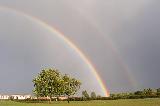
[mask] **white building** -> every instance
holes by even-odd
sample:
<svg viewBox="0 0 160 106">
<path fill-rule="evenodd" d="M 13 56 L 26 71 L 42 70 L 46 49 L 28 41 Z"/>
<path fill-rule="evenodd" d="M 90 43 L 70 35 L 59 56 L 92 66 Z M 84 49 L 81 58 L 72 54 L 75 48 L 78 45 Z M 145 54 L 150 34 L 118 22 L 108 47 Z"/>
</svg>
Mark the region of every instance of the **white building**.
<svg viewBox="0 0 160 106">
<path fill-rule="evenodd" d="M 0 95 L 0 99 L 7 100 L 5 99 L 9 99 L 10 96 L 8 95 Z"/>
<path fill-rule="evenodd" d="M 31 98 L 31 95 L 0 95 L 0 100 L 14 99 L 17 99 L 22 100 Z"/>
<path fill-rule="evenodd" d="M 37 98 L 36 96 L 35 98 L 30 95 L 20 95 L 16 94 L 14 95 L 0 95 L 0 100 L 5 100 L 9 99 L 20 100 L 31 99 L 29 98 L 34 99 L 32 98 L 37 99 Z M 62 96 L 63 97 L 58 97 L 60 100 L 64 100 L 68 99 L 68 97 Z M 48 99 L 48 100 L 51 98 L 47 97 L 39 97 L 38 99 Z M 56 97 L 52 97 L 52 99 L 56 99 L 57 100 L 56 98 L 58 98 Z"/>
<path fill-rule="evenodd" d="M 31 98 L 31 95 L 12 95 L 10 96 L 13 100 L 14 99 L 22 100 Z"/>
<path fill-rule="evenodd" d="M 63 96 L 58 98 L 61 100 L 67 100 L 69 98 L 65 96 Z"/>
</svg>

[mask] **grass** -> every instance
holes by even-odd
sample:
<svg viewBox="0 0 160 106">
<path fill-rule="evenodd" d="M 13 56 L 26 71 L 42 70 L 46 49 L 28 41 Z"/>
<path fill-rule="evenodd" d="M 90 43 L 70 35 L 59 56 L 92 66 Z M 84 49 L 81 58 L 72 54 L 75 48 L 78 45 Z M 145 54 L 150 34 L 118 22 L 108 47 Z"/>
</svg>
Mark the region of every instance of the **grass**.
<svg viewBox="0 0 160 106">
<path fill-rule="evenodd" d="M 0 106 L 160 106 L 160 99 L 135 99 L 131 100 L 114 100 L 98 101 L 73 101 L 75 102 L 71 101 L 69 105 L 66 101 L 60 102 L 52 102 L 51 104 L 45 103 L 22 103 L 11 101 L 0 101 Z"/>
</svg>

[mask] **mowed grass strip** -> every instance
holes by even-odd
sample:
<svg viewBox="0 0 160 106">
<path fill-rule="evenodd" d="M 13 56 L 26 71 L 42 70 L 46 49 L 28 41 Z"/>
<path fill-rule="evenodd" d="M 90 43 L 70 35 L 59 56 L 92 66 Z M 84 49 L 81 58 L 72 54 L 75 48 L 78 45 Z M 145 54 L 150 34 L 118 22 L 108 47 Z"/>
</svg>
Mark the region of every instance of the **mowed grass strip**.
<svg viewBox="0 0 160 106">
<path fill-rule="evenodd" d="M 11 101 L 0 101 L 0 106 L 160 106 L 160 99 L 137 99 L 133 100 L 135 99 L 131 100 L 127 99 L 128 100 L 114 100 L 98 101 L 72 101 L 68 104 L 66 101 L 60 102 L 52 102 L 51 104 L 47 103 L 23 103 Z"/>
</svg>

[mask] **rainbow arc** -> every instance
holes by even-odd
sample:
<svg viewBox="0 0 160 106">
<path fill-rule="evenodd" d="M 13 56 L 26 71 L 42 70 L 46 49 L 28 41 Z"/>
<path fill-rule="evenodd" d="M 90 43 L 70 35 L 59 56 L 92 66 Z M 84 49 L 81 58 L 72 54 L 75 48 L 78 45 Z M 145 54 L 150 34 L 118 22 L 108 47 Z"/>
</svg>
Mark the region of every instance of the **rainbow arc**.
<svg viewBox="0 0 160 106">
<path fill-rule="evenodd" d="M 7 10 L 15 13 L 19 15 L 23 16 L 28 19 L 31 20 L 31 21 L 36 23 L 43 27 L 49 31 L 53 33 L 66 44 L 77 53 L 80 58 L 88 65 L 88 67 L 93 74 L 97 80 L 101 88 L 101 89 L 106 97 L 110 96 L 109 95 L 109 91 L 106 86 L 103 82 L 101 78 L 98 73 L 97 69 L 95 68 L 91 62 L 79 48 L 70 40 L 61 32 L 52 26 L 51 26 L 45 22 L 36 17 L 32 16 L 20 11 L 16 10 L 17 9 L 1 6 L 0 5 L 0 9 L 5 10 Z"/>
</svg>

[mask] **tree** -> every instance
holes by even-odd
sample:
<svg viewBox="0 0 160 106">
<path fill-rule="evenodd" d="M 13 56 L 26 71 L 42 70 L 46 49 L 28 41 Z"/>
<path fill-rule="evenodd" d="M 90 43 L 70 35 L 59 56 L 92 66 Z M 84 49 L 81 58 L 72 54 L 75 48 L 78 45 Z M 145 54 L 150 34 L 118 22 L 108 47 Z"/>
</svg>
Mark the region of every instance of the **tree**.
<svg viewBox="0 0 160 106">
<path fill-rule="evenodd" d="M 68 96 L 68 104 L 69 102 L 69 98 L 70 96 L 75 94 L 80 88 L 81 82 L 79 81 L 74 78 L 69 77 L 68 75 L 64 75 L 62 79 L 63 79 L 63 86 L 64 92 L 62 93 Z"/>
<path fill-rule="evenodd" d="M 91 99 L 95 100 L 96 98 L 96 93 L 95 92 L 91 92 Z"/>
<path fill-rule="evenodd" d="M 63 76 L 57 69 L 45 69 L 41 71 L 38 75 L 38 76 L 33 79 L 34 87 L 34 91 L 33 89 L 34 94 L 38 97 L 49 97 L 50 99 L 50 103 L 52 98 L 53 97 L 57 97 L 57 98 L 62 95 L 67 95 L 69 97 L 70 95 L 74 95 L 79 89 L 81 84 L 82 83 L 74 78 L 72 78 L 66 75 Z"/>
<path fill-rule="evenodd" d="M 101 95 L 97 95 L 97 99 L 101 99 L 103 97 Z"/>
<path fill-rule="evenodd" d="M 83 98 L 88 100 L 89 99 L 89 95 L 87 91 L 85 90 L 86 91 L 82 91 L 82 96 Z"/>
<path fill-rule="evenodd" d="M 160 88 L 156 89 L 158 91 L 156 92 L 160 92 Z"/>
<path fill-rule="evenodd" d="M 110 98 L 112 99 L 116 99 L 116 94 L 110 94 Z"/>
<path fill-rule="evenodd" d="M 36 78 L 33 79 L 34 87 L 35 87 L 33 91 L 36 96 L 39 97 L 49 97 L 50 99 L 51 102 L 51 98 L 54 96 L 60 95 L 59 88 L 60 90 L 60 85 L 62 81 L 60 74 L 60 72 L 56 69 L 45 69 L 41 71 Z"/>
<path fill-rule="evenodd" d="M 150 88 L 148 89 L 144 89 L 143 91 L 145 96 L 151 96 L 153 94 L 153 90 Z"/>
<path fill-rule="evenodd" d="M 144 96 L 142 95 L 144 95 L 143 91 L 137 91 L 133 93 L 136 95 Z"/>
<path fill-rule="evenodd" d="M 157 96 L 160 96 L 160 88 L 159 88 L 155 91 L 157 91 Z"/>
</svg>

